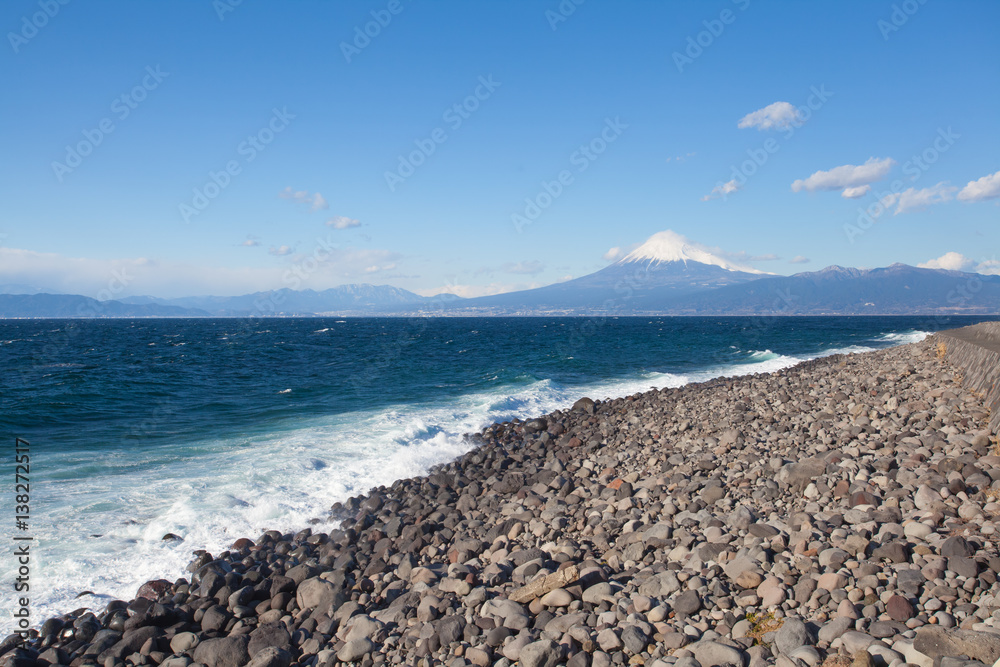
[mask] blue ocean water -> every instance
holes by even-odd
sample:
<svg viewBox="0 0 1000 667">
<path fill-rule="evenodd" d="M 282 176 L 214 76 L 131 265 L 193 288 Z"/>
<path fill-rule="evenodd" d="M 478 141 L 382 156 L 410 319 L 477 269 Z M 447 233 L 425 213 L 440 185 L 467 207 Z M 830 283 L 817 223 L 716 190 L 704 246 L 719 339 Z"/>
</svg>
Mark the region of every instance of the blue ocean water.
<svg viewBox="0 0 1000 667">
<path fill-rule="evenodd" d="M 959 317 L 692 318 L 640 317 L 636 318 L 574 318 L 55 320 L 0 320 L 0 437 L 8 444 L 11 481 L 15 435 L 31 442 L 31 535 L 37 539 L 31 591 L 33 622 L 83 606 L 102 607 L 110 598 L 130 598 L 148 578 L 180 578 L 194 548 L 220 552 L 240 536 L 256 537 L 263 529 L 293 530 L 324 516 L 331 503 L 399 478 L 414 476 L 469 449 L 463 436 L 495 421 L 534 415 L 565 407 L 584 394 L 598 399 L 728 375 L 775 370 L 823 355 L 864 351 L 922 339 L 926 333 L 991 318 Z M 13 607 L 14 560 L 0 558 L 0 607 Z M 14 484 L 2 497 L 4 534 L 14 534 Z M 183 542 L 160 540 L 168 531 L 184 537 Z M 12 622 L 0 617 L 0 633 L 10 631 Z"/>
</svg>

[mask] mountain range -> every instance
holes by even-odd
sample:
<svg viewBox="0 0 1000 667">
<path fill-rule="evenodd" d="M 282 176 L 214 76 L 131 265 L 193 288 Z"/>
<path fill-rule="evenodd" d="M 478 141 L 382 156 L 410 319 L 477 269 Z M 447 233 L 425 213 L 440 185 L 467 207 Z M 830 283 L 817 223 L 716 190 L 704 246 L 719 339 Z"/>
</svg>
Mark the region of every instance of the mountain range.
<svg viewBox="0 0 1000 667">
<path fill-rule="evenodd" d="M 844 315 L 867 314 L 1000 314 L 1000 277 L 898 264 L 872 270 L 836 266 L 787 276 L 769 274 L 729 261 L 669 230 L 657 233 L 624 257 L 595 273 L 539 288 L 464 299 L 450 294 L 426 297 L 393 286 L 347 285 L 321 291 L 283 289 L 231 297 L 205 296 L 165 299 L 143 295 L 101 302 L 79 295 L 50 294 L 28 285 L 0 286 L 0 318 L 317 316 L 322 315 L 359 316 L 442 315 L 446 316 L 541 315 Z"/>
</svg>

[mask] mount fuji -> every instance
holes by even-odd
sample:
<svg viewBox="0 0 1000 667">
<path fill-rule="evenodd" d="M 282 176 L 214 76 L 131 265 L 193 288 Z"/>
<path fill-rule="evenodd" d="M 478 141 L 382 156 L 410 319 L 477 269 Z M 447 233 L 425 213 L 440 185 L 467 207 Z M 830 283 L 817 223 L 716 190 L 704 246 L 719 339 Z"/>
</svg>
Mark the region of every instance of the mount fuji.
<svg viewBox="0 0 1000 667">
<path fill-rule="evenodd" d="M 462 298 L 449 294 L 426 297 L 391 286 L 346 285 L 320 292 L 283 289 L 234 297 L 191 297 L 172 299 L 133 297 L 101 302 L 83 296 L 39 293 L 44 290 L 20 285 L 0 286 L 0 319 L 18 317 L 245 317 L 263 313 L 257 303 L 275 307 L 265 313 L 274 316 L 385 316 L 624 315 L 868 315 L 875 314 L 994 315 L 1000 313 L 1000 276 L 894 264 L 886 268 L 863 269 L 832 266 L 818 271 L 781 276 L 765 273 L 726 258 L 669 230 L 657 233 L 617 261 L 589 275 L 543 287 L 476 298 Z"/>
<path fill-rule="evenodd" d="M 772 275 L 727 260 L 694 243 L 677 233 L 667 230 L 653 235 L 638 247 L 614 263 L 594 273 L 560 283 L 533 289 L 456 301 L 451 307 L 470 313 L 495 314 L 534 313 L 565 314 L 595 313 L 622 314 L 663 310 L 675 298 L 717 288 L 749 282 Z"/>
</svg>

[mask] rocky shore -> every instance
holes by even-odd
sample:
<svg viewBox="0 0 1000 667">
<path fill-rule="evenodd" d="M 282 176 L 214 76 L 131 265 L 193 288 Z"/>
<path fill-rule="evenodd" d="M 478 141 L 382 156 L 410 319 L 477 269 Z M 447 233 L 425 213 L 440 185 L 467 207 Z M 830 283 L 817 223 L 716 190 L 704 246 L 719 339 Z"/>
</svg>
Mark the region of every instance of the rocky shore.
<svg viewBox="0 0 1000 667">
<path fill-rule="evenodd" d="M 523 422 L 495 424 L 476 436 L 477 448 L 424 478 L 403 480 L 331 508 L 340 529 L 238 539 L 225 554 L 198 553 L 182 580 L 147 582 L 133 599 L 48 620 L 27 643 L 12 635 L 0 645 L 0 667 L 161 665 L 165 667 L 278 667 L 350 664 L 584 666 L 762 667 L 989 666 L 1000 657 L 1000 459 L 982 394 L 962 386 L 962 371 L 951 363 L 940 338 L 871 353 L 822 358 L 777 373 L 718 380 L 599 402 L 581 398 L 572 409 Z"/>
</svg>

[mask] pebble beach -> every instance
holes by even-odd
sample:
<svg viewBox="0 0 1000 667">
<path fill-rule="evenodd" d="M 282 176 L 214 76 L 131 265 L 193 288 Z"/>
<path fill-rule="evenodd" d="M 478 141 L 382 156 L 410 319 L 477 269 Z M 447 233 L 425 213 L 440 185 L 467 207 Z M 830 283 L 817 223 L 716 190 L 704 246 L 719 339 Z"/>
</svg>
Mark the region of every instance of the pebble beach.
<svg viewBox="0 0 1000 667">
<path fill-rule="evenodd" d="M 143 585 L 133 598 L 47 620 L 26 640 L 15 634 L 0 643 L 0 667 L 161 665 L 165 667 L 323 667 L 327 665 L 584 666 L 779 667 L 989 667 L 1000 656 L 1000 457 L 991 416 L 997 352 L 969 353 L 967 343 L 942 333 L 920 342 L 867 353 L 823 357 L 778 372 L 715 380 L 603 401 L 581 398 L 571 409 L 492 426 L 470 437 L 477 447 L 425 477 L 402 480 L 335 505 L 315 524 L 340 528 L 246 536 L 222 554 L 196 553 L 186 573 L 175 581 L 155 580 Z M 998 324 L 971 326 L 987 340 L 998 340 Z"/>
</svg>

